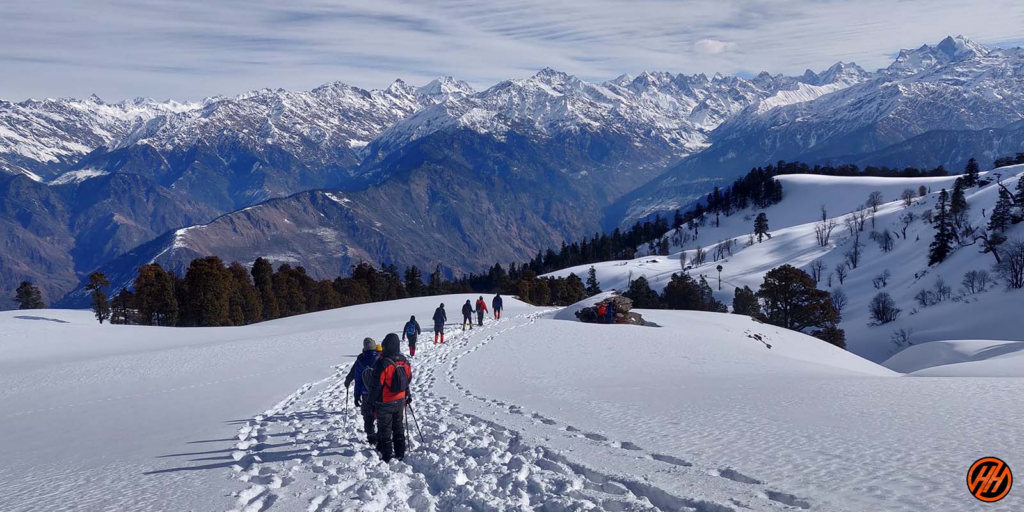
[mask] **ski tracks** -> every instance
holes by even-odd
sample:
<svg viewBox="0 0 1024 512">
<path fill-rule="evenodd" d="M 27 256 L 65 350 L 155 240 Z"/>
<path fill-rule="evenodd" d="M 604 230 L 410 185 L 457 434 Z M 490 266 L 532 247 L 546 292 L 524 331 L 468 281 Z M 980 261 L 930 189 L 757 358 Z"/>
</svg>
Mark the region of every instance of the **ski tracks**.
<svg viewBox="0 0 1024 512">
<path fill-rule="evenodd" d="M 650 480 L 604 474 L 570 460 L 553 448 L 527 442 L 521 432 L 462 410 L 456 402 L 438 392 L 438 377 L 443 377 L 457 392 L 496 411 L 574 437 L 628 451 L 665 466 L 666 470 L 692 469 L 693 464 L 670 455 L 648 454 L 633 443 L 612 441 L 600 434 L 585 432 L 526 411 L 519 406 L 477 396 L 454 378 L 461 359 L 512 330 L 532 323 L 550 312 L 544 311 L 488 322 L 481 328 L 450 333 L 445 344 L 432 345 L 424 338 L 418 355 L 414 358 L 413 407 L 420 431 L 408 415 L 406 432 L 409 449 L 403 462 L 383 463 L 364 439 L 361 419 L 342 383 L 350 365 L 336 366 L 333 376 L 305 385 L 270 409 L 248 421 L 239 429 L 234 450 L 232 472 L 246 487 L 232 495 L 236 511 L 297 510 L 312 512 L 335 510 L 415 510 L 419 511 L 522 510 L 566 511 L 577 510 L 639 511 L 644 510 L 686 510 L 702 512 L 732 512 L 752 506 L 733 499 L 730 505 L 676 495 L 652 484 Z M 808 509 L 811 505 L 795 496 L 765 489 L 752 490 L 767 509 Z M 754 488 L 762 483 L 727 468 L 704 473 Z"/>
</svg>

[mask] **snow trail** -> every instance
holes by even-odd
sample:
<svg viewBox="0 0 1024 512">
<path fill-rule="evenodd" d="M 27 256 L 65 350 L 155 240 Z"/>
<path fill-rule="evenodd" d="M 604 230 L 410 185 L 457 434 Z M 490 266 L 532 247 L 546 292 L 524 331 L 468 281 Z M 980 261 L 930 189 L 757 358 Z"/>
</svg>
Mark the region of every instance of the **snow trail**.
<svg viewBox="0 0 1024 512">
<path fill-rule="evenodd" d="M 677 457 L 648 452 L 630 441 L 613 441 L 600 434 L 565 426 L 520 406 L 479 396 L 457 380 L 460 360 L 517 328 L 535 323 L 555 310 L 548 310 L 507 317 L 470 330 L 449 329 L 446 343 L 434 346 L 425 336 L 413 361 L 413 407 L 425 442 L 421 443 L 412 417 L 407 417 L 407 453 L 404 461 L 382 462 L 364 439 L 359 415 L 343 385 L 349 364 L 336 366 L 333 376 L 304 385 L 269 410 L 245 422 L 239 429 L 232 472 L 246 487 L 235 494 L 235 511 L 294 510 L 318 511 L 333 510 L 610 510 L 614 511 L 685 510 L 704 512 L 733 512 L 741 509 L 772 510 L 812 508 L 805 499 L 765 487 L 762 482 L 730 468 L 701 468 Z M 656 484 L 649 479 L 600 471 L 576 462 L 571 455 L 551 444 L 584 443 L 586 449 L 606 450 L 632 457 L 644 470 L 635 474 L 666 473 L 674 478 L 714 479 L 713 488 L 727 491 L 716 498 L 680 496 Z M 544 443 L 557 436 L 560 443 Z"/>
</svg>

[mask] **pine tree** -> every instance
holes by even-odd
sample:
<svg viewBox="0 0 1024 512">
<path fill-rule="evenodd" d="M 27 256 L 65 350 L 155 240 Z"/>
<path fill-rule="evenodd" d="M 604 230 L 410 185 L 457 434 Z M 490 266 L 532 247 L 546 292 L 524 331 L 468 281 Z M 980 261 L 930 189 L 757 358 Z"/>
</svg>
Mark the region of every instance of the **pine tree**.
<svg viewBox="0 0 1024 512">
<path fill-rule="evenodd" d="M 733 307 L 733 313 L 736 314 L 749 316 L 756 318 L 760 316 L 760 305 L 754 291 L 747 286 L 740 288 L 735 288 L 734 292 Z"/>
<path fill-rule="evenodd" d="M 588 271 L 588 278 L 586 282 L 586 292 L 587 296 L 593 296 L 602 293 L 599 282 L 596 275 L 596 270 L 594 266 L 591 266 Z"/>
<path fill-rule="evenodd" d="M 250 274 L 243 265 L 238 262 L 232 262 L 228 269 L 232 277 L 233 285 L 231 300 L 232 319 L 234 325 L 245 325 L 260 322 L 263 318 L 263 308 L 262 299 L 253 282 L 250 278 Z"/>
<path fill-rule="evenodd" d="M 661 300 L 657 292 L 651 289 L 645 276 L 641 276 L 631 282 L 628 289 L 623 295 L 633 300 L 634 307 L 645 309 L 658 309 L 662 308 Z"/>
<path fill-rule="evenodd" d="M 575 273 L 571 273 L 564 281 L 561 292 L 561 301 L 566 305 L 570 305 L 578 302 L 587 297 L 587 289 L 582 281 Z"/>
<path fill-rule="evenodd" d="M 40 290 L 30 282 L 24 280 L 16 290 L 15 300 L 19 305 L 19 309 L 23 310 L 34 309 L 44 309 L 45 305 L 42 299 Z"/>
<path fill-rule="evenodd" d="M 952 195 L 950 199 L 949 212 L 951 218 L 954 225 L 958 227 L 963 227 L 970 206 L 966 200 L 964 191 L 965 185 L 963 180 L 959 179 L 955 182 Z"/>
<path fill-rule="evenodd" d="M 405 288 L 410 297 L 418 297 L 424 295 L 426 288 L 423 282 L 421 272 L 417 266 L 415 265 L 407 268 L 404 275 Z"/>
<path fill-rule="evenodd" d="M 662 297 L 665 307 L 675 310 L 693 310 L 698 311 L 705 310 L 706 306 L 702 298 L 701 288 L 697 281 L 687 274 L 683 273 L 674 273 L 670 278 L 669 282 L 665 287 Z"/>
<path fill-rule="evenodd" d="M 763 284 L 757 294 L 764 306 L 764 318 L 770 324 L 793 330 L 802 331 L 808 328 L 824 328 L 838 323 L 840 319 L 828 292 L 817 289 L 815 282 L 806 272 L 789 265 L 784 265 L 770 271 L 765 275 Z"/>
<path fill-rule="evenodd" d="M 963 179 L 965 188 L 972 188 L 978 185 L 979 181 L 980 169 L 979 165 L 975 158 L 970 158 L 965 168 L 965 173 Z"/>
<path fill-rule="evenodd" d="M 770 239 L 768 219 L 765 213 L 761 211 L 756 218 L 754 224 L 754 233 L 757 237 L 759 243 L 763 242 L 763 237 L 768 236 Z"/>
<path fill-rule="evenodd" d="M 261 304 L 262 320 L 268 320 L 277 319 L 280 315 L 280 310 L 276 301 L 273 285 L 273 269 L 270 262 L 261 257 L 256 259 L 253 264 L 251 272 L 255 288 L 260 298 Z"/>
<path fill-rule="evenodd" d="M 1024 209 L 1024 175 L 1022 175 L 1018 181 L 1016 187 L 1016 191 L 1015 202 L 1018 207 Z"/>
<path fill-rule="evenodd" d="M 93 312 L 100 324 L 110 317 L 111 312 L 107 294 L 102 289 L 110 285 L 108 278 L 103 273 L 97 272 L 93 272 L 88 276 L 89 282 L 84 289 L 90 292 Z"/>
<path fill-rule="evenodd" d="M 929 266 L 943 262 L 949 255 L 952 251 L 952 245 L 954 238 L 954 226 L 949 211 L 949 194 L 943 188 L 939 195 L 938 202 L 935 209 L 936 213 L 933 219 L 933 225 L 936 230 L 935 237 L 930 246 L 929 255 Z"/>
<path fill-rule="evenodd" d="M 438 264 L 430 275 L 427 287 L 427 294 L 433 296 L 443 294 L 443 282 L 441 268 Z"/>
<path fill-rule="evenodd" d="M 134 282 L 134 306 L 137 312 L 139 324 L 146 325 L 173 326 L 178 324 L 179 316 L 179 306 L 175 291 L 174 279 L 159 264 L 153 263 L 139 268 L 138 275 Z"/>
<path fill-rule="evenodd" d="M 1011 222 L 1012 214 L 1012 203 L 1010 194 L 1004 189 L 999 189 L 999 198 L 992 211 L 988 225 L 989 230 L 993 232 L 1005 232 Z"/>
<path fill-rule="evenodd" d="M 134 294 L 124 287 L 111 301 L 111 309 L 110 324 L 130 324 L 135 322 L 134 311 Z"/>
<path fill-rule="evenodd" d="M 231 310 L 231 299 L 235 280 L 218 257 L 211 256 L 193 260 L 189 266 L 184 279 L 186 302 L 182 304 L 183 324 L 194 326 L 212 327 L 233 325 Z M 236 319 L 244 323 L 244 313 L 239 305 L 241 318 Z"/>
</svg>

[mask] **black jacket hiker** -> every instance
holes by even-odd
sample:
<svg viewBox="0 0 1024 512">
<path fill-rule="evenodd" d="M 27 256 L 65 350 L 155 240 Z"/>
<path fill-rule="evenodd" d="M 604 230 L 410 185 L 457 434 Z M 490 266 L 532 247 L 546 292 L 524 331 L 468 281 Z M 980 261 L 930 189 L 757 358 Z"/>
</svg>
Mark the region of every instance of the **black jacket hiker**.
<svg viewBox="0 0 1024 512">
<path fill-rule="evenodd" d="M 376 342 L 370 338 L 365 338 L 362 352 L 357 358 L 345 379 L 344 383 L 346 388 L 354 382 L 355 383 L 354 394 L 355 405 L 360 408 L 360 412 L 363 419 L 365 433 L 370 444 L 376 446 L 377 440 L 374 418 L 372 408 L 373 402 L 369 398 L 369 390 L 364 381 L 363 376 L 365 372 L 371 368 L 380 356 L 376 351 Z"/>
<path fill-rule="evenodd" d="M 412 401 L 409 388 L 412 378 L 412 369 L 410 364 L 401 354 L 399 337 L 392 333 L 386 336 L 382 345 L 382 354 L 370 371 L 370 392 L 377 421 L 378 439 L 377 447 L 383 460 L 388 463 L 393 457 L 403 460 L 406 449 L 405 422 L 405 408 L 407 403 Z"/>
<path fill-rule="evenodd" d="M 470 299 L 469 301 L 468 299 L 462 308 L 463 320 L 463 330 L 465 330 L 467 322 L 471 330 L 473 326 L 472 316 L 473 310 Z"/>
<path fill-rule="evenodd" d="M 447 321 L 447 318 L 443 303 L 436 309 L 432 318 L 434 323 L 434 344 L 437 345 L 439 336 L 442 344 L 444 340 L 444 325 Z"/>
</svg>

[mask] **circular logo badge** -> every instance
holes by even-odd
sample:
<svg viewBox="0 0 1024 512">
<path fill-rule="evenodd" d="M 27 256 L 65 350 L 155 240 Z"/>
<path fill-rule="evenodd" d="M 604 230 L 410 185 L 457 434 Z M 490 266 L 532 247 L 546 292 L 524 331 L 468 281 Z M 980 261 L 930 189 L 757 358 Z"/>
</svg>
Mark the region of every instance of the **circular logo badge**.
<svg viewBox="0 0 1024 512">
<path fill-rule="evenodd" d="M 993 457 L 985 457 L 975 461 L 967 473 L 967 486 L 972 495 L 978 500 L 991 503 L 1002 500 L 1009 492 L 1012 486 L 1013 478 L 1010 468 L 1003 460 Z"/>
</svg>

